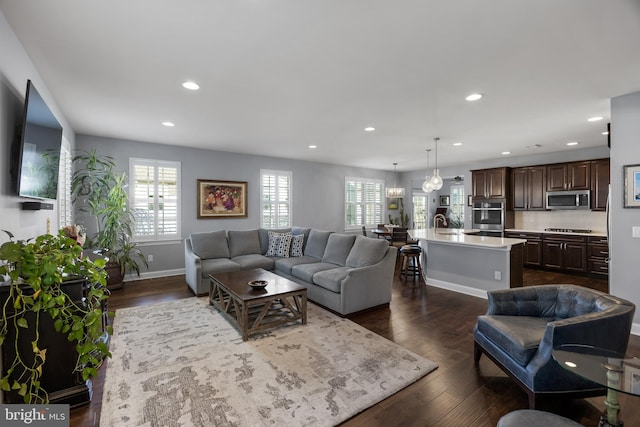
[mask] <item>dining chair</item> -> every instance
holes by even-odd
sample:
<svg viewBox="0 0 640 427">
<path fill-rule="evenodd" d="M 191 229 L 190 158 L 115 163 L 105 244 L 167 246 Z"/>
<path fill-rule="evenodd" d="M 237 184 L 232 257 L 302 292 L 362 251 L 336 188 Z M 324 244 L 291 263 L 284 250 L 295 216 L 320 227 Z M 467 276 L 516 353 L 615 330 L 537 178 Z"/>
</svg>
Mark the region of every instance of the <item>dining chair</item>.
<svg viewBox="0 0 640 427">
<path fill-rule="evenodd" d="M 365 226 L 362 226 L 362 232 L 365 237 L 367 237 L 367 231 Z"/>
</svg>

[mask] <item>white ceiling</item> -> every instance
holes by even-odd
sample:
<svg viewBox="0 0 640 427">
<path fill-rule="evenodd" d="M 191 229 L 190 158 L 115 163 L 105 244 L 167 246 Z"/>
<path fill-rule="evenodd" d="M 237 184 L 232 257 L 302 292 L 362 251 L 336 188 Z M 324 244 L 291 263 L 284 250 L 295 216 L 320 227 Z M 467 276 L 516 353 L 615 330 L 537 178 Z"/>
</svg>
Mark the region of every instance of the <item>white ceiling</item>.
<svg viewBox="0 0 640 427">
<path fill-rule="evenodd" d="M 602 133 L 609 119 L 609 98 L 640 90 L 640 0 L 314 0 L 55 0 L 0 0 L 0 7 L 76 133 L 391 170 L 395 161 L 400 171 L 426 168 L 425 150 L 439 136 L 438 163 L 443 166 L 499 157 L 502 150 L 517 155 L 567 150 L 566 142 L 579 140 L 578 148 L 607 145 Z M 192 79 L 201 85 L 200 91 L 186 91 L 180 83 Z M 474 91 L 486 96 L 473 104 L 463 98 Z M 605 116 L 602 122 L 589 123 L 587 117 Z M 172 129 L 160 125 L 166 120 L 176 123 Z M 376 126 L 376 132 L 363 132 L 365 126 Z M 537 143 L 542 148 L 526 148 Z"/>
</svg>

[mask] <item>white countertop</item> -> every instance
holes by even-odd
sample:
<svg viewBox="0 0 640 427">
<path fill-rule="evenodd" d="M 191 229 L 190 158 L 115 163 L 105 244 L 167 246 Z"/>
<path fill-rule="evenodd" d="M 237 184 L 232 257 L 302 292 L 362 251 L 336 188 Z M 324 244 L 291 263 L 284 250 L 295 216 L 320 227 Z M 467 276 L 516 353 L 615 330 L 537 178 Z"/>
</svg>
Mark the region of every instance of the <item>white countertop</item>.
<svg viewBox="0 0 640 427">
<path fill-rule="evenodd" d="M 457 245 L 476 246 L 490 248 L 509 248 L 513 245 L 522 244 L 527 241 L 524 239 L 504 238 L 484 236 L 480 236 L 472 234 L 464 234 L 465 231 L 474 232 L 471 230 L 439 228 L 437 232 L 434 233 L 433 229 L 412 230 L 408 230 L 408 234 L 414 239 L 447 244 Z"/>
<path fill-rule="evenodd" d="M 568 232 L 550 231 L 544 230 L 526 229 L 528 230 L 522 229 L 506 229 L 505 232 L 515 232 L 530 233 L 553 234 L 563 234 L 570 235 L 587 236 L 602 237 L 606 237 L 606 231 L 593 231 L 590 233 L 576 233 Z"/>
</svg>

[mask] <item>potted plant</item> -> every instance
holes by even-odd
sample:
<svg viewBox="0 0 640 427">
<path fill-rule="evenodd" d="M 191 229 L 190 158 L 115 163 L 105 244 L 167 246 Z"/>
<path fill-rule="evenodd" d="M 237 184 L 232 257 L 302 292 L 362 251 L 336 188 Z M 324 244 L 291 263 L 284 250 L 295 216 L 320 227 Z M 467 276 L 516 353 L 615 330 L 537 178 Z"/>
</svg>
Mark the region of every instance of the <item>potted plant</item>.
<svg viewBox="0 0 640 427">
<path fill-rule="evenodd" d="M 88 213 L 94 220 L 95 232 L 87 239 L 87 246 L 96 249 L 98 253 L 108 258 L 107 268 L 108 274 L 107 284 L 111 290 L 121 285 L 126 272 L 134 272 L 140 274 L 141 265 L 148 266 L 145 256 L 132 240 L 135 226 L 134 217 L 128 205 L 128 195 L 126 189 L 128 185 L 127 173 L 120 174 L 115 172 L 116 163 L 111 156 L 99 156 L 94 149 L 90 151 L 84 151 L 73 158 L 74 168 L 71 187 L 74 204 L 79 204 L 79 211 Z"/>
<path fill-rule="evenodd" d="M 96 368 L 105 356 L 110 356 L 104 335 L 112 332 L 111 327 L 106 325 L 104 308 L 108 295 L 105 289 L 106 277 L 103 260 L 92 261 L 82 255 L 82 247 L 74 240 L 67 237 L 61 229 L 57 236 L 49 235 L 38 236 L 34 241 L 15 241 L 13 234 L 6 232 L 11 240 L 0 246 L 0 279 L 4 280 L 0 285 L 0 347 L 4 346 L 3 372 L 0 381 L 0 389 L 13 395 L 21 396 L 25 403 L 49 403 L 49 395 L 41 382 L 48 369 L 58 375 L 61 367 L 57 365 L 47 366 L 47 358 L 54 358 L 61 345 L 51 345 L 51 335 L 62 334 L 68 342 L 75 343 L 75 367 L 68 373 L 79 372 L 84 381 L 97 374 Z M 70 294 L 68 284 L 76 281 L 82 283 L 80 296 Z"/>
</svg>

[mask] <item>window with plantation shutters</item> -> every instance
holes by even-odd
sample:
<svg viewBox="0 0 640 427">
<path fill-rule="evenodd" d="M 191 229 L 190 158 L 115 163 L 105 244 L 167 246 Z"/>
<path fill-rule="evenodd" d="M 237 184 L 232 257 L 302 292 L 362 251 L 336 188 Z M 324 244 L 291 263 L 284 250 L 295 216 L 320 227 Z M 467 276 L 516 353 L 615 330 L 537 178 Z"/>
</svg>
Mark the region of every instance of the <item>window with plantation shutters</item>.
<svg viewBox="0 0 640 427">
<path fill-rule="evenodd" d="M 72 205 L 71 198 L 72 160 L 68 141 L 63 137 L 60 158 L 58 188 L 58 214 L 59 228 L 61 228 L 73 224 Z"/>
<path fill-rule="evenodd" d="M 134 239 L 139 242 L 144 241 L 177 240 L 181 238 L 180 229 L 180 202 L 179 198 L 180 180 L 180 162 L 130 158 L 130 207 L 135 219 L 135 228 Z"/>
<path fill-rule="evenodd" d="M 357 229 L 363 226 L 368 227 L 383 223 L 384 199 L 384 180 L 378 180 L 347 177 L 345 180 L 345 229 Z"/>
<path fill-rule="evenodd" d="M 292 172 L 282 171 L 261 170 L 261 227 L 267 229 L 274 229 L 291 227 L 291 202 Z"/>
</svg>

